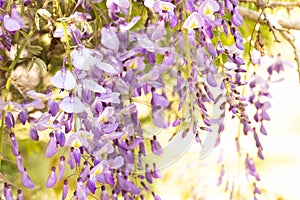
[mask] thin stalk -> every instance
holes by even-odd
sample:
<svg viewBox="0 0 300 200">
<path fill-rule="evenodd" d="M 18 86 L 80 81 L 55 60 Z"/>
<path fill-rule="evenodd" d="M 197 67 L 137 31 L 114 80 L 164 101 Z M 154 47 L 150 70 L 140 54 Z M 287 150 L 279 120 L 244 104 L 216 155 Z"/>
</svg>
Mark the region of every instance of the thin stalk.
<svg viewBox="0 0 300 200">
<path fill-rule="evenodd" d="M 66 46 L 66 50 L 68 62 L 69 70 L 71 71 L 73 70 L 72 63 L 70 48 L 69 38 L 67 32 L 67 26 L 65 22 L 63 22 L 64 32 L 64 37 Z"/>
<path fill-rule="evenodd" d="M 34 29 L 30 31 L 30 32 L 25 39 L 22 44 L 18 47 L 15 58 L 7 69 L 7 80 L 5 88 L 6 88 L 5 91 L 4 102 L 7 102 L 8 98 L 8 96 L 11 84 L 11 78 L 12 72 L 20 58 L 20 56 L 23 50 L 27 43 L 34 33 L 35 30 Z M 0 134 L 0 169 L 1 171 L 2 163 L 1 165 L 2 155 L 2 142 L 4 131 L 4 125 L 6 110 L 4 110 L 6 109 L 2 110 L 2 116 Z"/>
</svg>

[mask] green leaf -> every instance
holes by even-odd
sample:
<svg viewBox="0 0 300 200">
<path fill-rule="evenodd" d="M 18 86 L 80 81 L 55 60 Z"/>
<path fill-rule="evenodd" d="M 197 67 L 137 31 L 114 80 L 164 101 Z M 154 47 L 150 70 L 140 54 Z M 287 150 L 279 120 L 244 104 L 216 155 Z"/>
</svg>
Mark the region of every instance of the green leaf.
<svg viewBox="0 0 300 200">
<path fill-rule="evenodd" d="M 21 29 L 19 32 L 22 34 L 24 38 L 27 38 L 28 36 L 28 34 L 24 31 Z"/>
<path fill-rule="evenodd" d="M 47 71 L 47 66 L 45 62 L 41 59 L 40 58 L 36 58 L 35 60 L 38 66 L 43 70 Z"/>
<path fill-rule="evenodd" d="M 41 46 L 35 45 L 27 45 L 28 52 L 29 50 L 32 54 L 37 55 L 38 55 L 42 52 L 43 48 Z"/>
<path fill-rule="evenodd" d="M 40 19 L 38 14 L 36 12 L 35 17 L 35 25 L 38 31 L 40 30 Z"/>
<path fill-rule="evenodd" d="M 51 14 L 48 10 L 44 9 L 38 9 L 37 12 L 43 19 L 48 20 L 53 16 Z"/>
<path fill-rule="evenodd" d="M 36 57 L 32 57 L 29 67 L 28 71 L 32 71 L 30 70 L 32 69 L 35 62 Z"/>
</svg>

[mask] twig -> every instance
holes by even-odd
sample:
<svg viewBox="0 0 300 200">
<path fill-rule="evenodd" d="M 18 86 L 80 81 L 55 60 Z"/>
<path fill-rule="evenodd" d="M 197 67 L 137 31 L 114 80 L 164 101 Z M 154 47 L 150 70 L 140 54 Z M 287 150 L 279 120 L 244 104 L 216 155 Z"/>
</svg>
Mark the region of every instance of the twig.
<svg viewBox="0 0 300 200">
<path fill-rule="evenodd" d="M 296 44 L 295 45 L 295 40 L 292 34 L 286 31 L 282 30 L 280 32 L 283 37 L 288 41 L 293 48 L 294 50 L 295 58 L 297 65 L 298 68 L 297 68 L 299 76 L 299 83 L 300 81 L 300 53 L 298 48 Z"/>
<path fill-rule="evenodd" d="M 242 7 L 239 6 L 239 11 L 243 18 L 253 21 L 255 21 L 260 20 L 258 21 L 262 24 L 266 24 L 267 23 L 265 20 L 265 19 L 260 18 L 260 13 L 256 11 L 252 10 Z M 283 28 L 289 29 L 300 30 L 300 22 L 293 21 L 285 18 L 281 18 L 279 19 L 278 19 L 277 23 Z M 268 17 L 272 17 L 276 18 L 276 16 L 272 15 L 268 15 Z"/>
<path fill-rule="evenodd" d="M 265 3 L 265 7 L 267 8 L 280 7 L 300 7 L 300 3 L 299 1 L 297 2 L 277 2 L 272 1 Z M 256 5 L 257 1 L 257 0 L 241 0 L 238 2 L 247 3 L 255 3 Z"/>
<path fill-rule="evenodd" d="M 266 22 L 266 23 L 270 29 L 270 30 L 272 33 L 274 37 L 275 41 L 276 42 L 280 43 L 280 40 L 279 40 L 275 31 L 275 29 L 273 25 L 271 23 L 269 19 L 268 19 L 266 14 L 264 12 L 263 14 L 265 18 Z"/>
</svg>

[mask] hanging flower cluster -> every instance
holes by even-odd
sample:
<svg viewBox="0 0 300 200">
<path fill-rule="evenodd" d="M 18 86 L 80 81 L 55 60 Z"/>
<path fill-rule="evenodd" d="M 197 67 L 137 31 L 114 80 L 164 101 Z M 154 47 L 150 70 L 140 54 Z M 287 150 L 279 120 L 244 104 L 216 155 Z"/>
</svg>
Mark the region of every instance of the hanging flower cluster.
<svg viewBox="0 0 300 200">
<path fill-rule="evenodd" d="M 123 198 L 128 199 L 145 199 L 148 194 L 152 195 L 156 200 L 161 199 L 150 186 L 156 179 L 161 178 L 160 163 L 151 157 L 164 155 L 165 137 L 171 140 L 177 133 L 183 139 L 190 135 L 201 144 L 201 135 L 215 131 L 212 127 L 217 126 L 217 135 L 225 129 L 224 120 L 226 113 L 237 117 L 243 125 L 245 134 L 253 133 L 259 157 L 263 159 L 262 150 L 255 127 L 251 123 L 245 108 L 248 104 L 255 105 L 257 111 L 253 119 L 260 125 L 260 133 L 267 135 L 263 122 L 270 119 L 267 113 L 270 103 L 260 101 L 260 96 L 268 96 L 267 86 L 255 73 L 251 78 L 250 86 L 253 93 L 249 100 L 239 92 L 248 81 L 243 78 L 247 71 L 242 57 L 244 49 L 242 35 L 238 28 L 244 23 L 238 9 L 238 1 L 191 0 L 181 1 L 173 1 L 149 0 L 133 2 L 126 0 L 91 1 L 79 0 L 75 4 L 61 5 L 55 0 L 51 2 L 36 3 L 29 1 L 22 2 L 22 10 L 24 5 L 38 9 L 34 26 L 40 30 L 39 17 L 46 19 L 51 26 L 52 37 L 62 42 L 65 48 L 62 64 L 50 79 L 51 84 L 46 92 L 29 90 L 25 93 L 27 100 L 20 104 L 5 100 L 0 102 L 1 118 L 6 126 L 18 169 L 22 177 L 23 186 L 31 189 L 36 186 L 26 170 L 14 128 L 17 121 L 30 127 L 28 136 L 33 140 L 40 141 L 40 134 L 48 134 L 49 138 L 45 152 L 45 158 L 60 158 L 54 163 L 45 184 L 47 189 L 62 184 L 62 199 L 72 198 L 84 200 L 91 196 L 103 200 Z M 11 37 L 21 29 L 28 28 L 18 10 L 18 5 L 10 5 L 10 12 L 4 12 L 0 31 L 2 51 L 5 44 L 8 51 L 11 46 Z M 245 164 L 247 173 L 259 180 L 252 158 L 247 154 Z M 6 199 L 13 199 L 12 184 L 4 183 L 4 195 Z M 273 71 L 282 71 L 282 65 L 276 61 L 268 70 L 271 76 Z M 233 41 L 230 46 L 221 39 L 225 36 Z M 40 110 L 39 117 L 30 115 L 32 110 Z M 221 113 L 214 117 L 209 110 L 216 109 Z M 223 165 L 219 181 L 220 185 L 225 172 Z M 23 199 L 20 188 L 16 199 Z M 5 6 L 4 1 L 0 1 L 1 9 Z M 146 105 L 146 109 L 140 109 L 140 104 Z M 258 95 L 254 88 L 261 87 Z M 256 194 L 259 191 L 254 182 Z M 70 187 L 70 182 L 75 182 L 74 186 Z M 166 136 L 165 132 L 173 133 Z"/>
</svg>

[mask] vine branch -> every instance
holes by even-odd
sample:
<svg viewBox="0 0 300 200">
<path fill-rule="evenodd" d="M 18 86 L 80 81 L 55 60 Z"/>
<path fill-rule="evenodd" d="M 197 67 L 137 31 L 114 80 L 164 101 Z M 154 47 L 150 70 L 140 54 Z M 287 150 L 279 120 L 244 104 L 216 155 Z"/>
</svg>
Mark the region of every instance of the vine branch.
<svg viewBox="0 0 300 200">
<path fill-rule="evenodd" d="M 239 6 L 239 11 L 241 15 L 242 15 L 244 19 L 249 19 L 247 20 L 255 21 L 259 20 L 259 23 L 268 25 L 265 18 L 260 18 L 260 13 L 254 10 L 252 10 L 242 7 Z M 276 19 L 276 21 L 281 27 L 282 28 L 298 30 L 300 30 L 300 22 L 298 21 L 293 21 L 289 19 L 283 18 L 278 19 L 275 15 L 267 14 L 266 14 L 269 19 L 271 18 Z M 273 26 L 275 25 L 274 23 Z"/>
<path fill-rule="evenodd" d="M 296 2 L 280 2 L 268 1 L 270 2 L 266 2 L 264 6 L 267 8 L 282 7 L 300 7 L 300 1 Z M 238 2 L 247 3 L 255 3 L 256 5 L 257 1 L 257 0 L 241 0 Z"/>
</svg>

